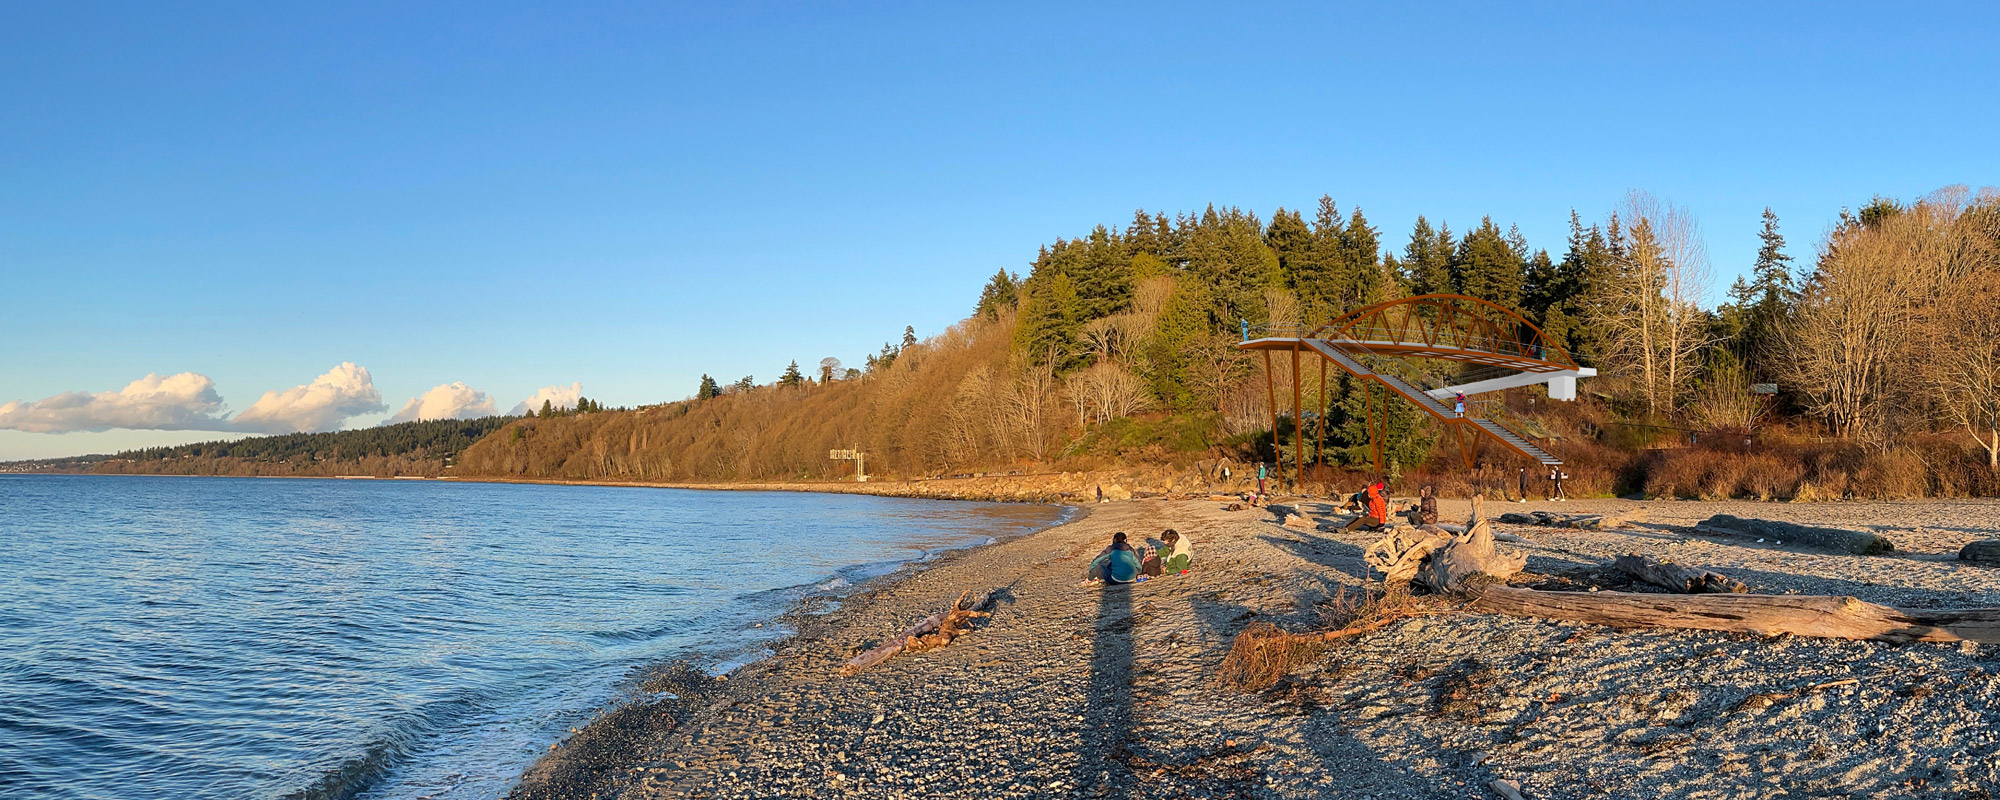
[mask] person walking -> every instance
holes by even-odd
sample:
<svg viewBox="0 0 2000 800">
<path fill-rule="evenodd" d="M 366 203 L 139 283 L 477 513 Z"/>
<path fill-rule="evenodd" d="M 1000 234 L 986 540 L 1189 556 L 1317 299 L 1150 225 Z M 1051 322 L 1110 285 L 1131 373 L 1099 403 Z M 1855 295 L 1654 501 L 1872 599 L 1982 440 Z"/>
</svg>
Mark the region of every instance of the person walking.
<svg viewBox="0 0 2000 800">
<path fill-rule="evenodd" d="M 1462 391 L 1456 394 L 1456 400 L 1455 409 L 1457 416 L 1461 418 L 1465 417 L 1466 409 L 1466 398 Z"/>
<path fill-rule="evenodd" d="M 1552 485 L 1551 500 L 1562 501 L 1566 499 L 1562 485 L 1562 481 L 1570 477 L 1558 467 L 1551 467 L 1550 480 Z"/>
<path fill-rule="evenodd" d="M 1518 481 L 1519 498 L 1517 503 L 1527 503 L 1529 485 L 1529 477 L 1526 468 L 1522 467 L 1519 472 Z"/>
<path fill-rule="evenodd" d="M 1265 462 L 1259 462 L 1257 474 L 1258 486 L 1258 495 L 1260 499 L 1266 494 L 1265 485 L 1267 471 Z"/>
</svg>

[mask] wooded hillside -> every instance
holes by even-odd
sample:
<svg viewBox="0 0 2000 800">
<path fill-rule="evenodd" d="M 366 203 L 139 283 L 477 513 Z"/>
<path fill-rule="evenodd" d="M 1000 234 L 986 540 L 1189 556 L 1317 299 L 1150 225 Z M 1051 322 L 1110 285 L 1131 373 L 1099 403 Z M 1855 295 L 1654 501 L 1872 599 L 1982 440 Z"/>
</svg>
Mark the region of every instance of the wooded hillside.
<svg viewBox="0 0 2000 800">
<path fill-rule="evenodd" d="M 1268 221 L 1234 207 L 1178 216 L 1139 213 L 1122 231 L 1105 227 L 1043 247 L 1025 280 L 1004 270 L 992 277 L 967 321 L 924 342 L 910 332 L 855 371 L 824 358 L 817 379 L 791 366 L 776 384 L 720 386 L 705 376 L 696 398 L 635 411 L 521 420 L 466 451 L 459 470 L 468 475 L 659 480 L 811 479 L 850 474 L 852 463 L 827 460 L 828 449 L 861 448 L 873 473 L 913 477 L 984 471 L 1100 466 L 1133 461 L 1190 461 L 1205 453 L 1273 459 L 1261 363 L 1234 349 L 1245 325 L 1316 324 L 1364 303 L 1422 293 L 1459 293 L 1519 309 L 1604 376 L 1588 382 L 1580 404 L 1537 402 L 1540 389 L 1513 390 L 1501 404 L 1563 444 L 1585 490 L 1767 496 L 1863 494 L 1994 491 L 1976 462 L 2000 472 L 2000 406 L 2000 198 L 1954 187 L 1906 204 L 1876 199 L 1856 213 L 1843 213 L 1808 269 L 1796 273 L 1775 216 L 1766 211 L 1759 251 L 1721 308 L 1701 308 L 1713 267 L 1691 213 L 1638 192 L 1600 223 L 1573 217 L 1559 258 L 1487 218 L 1460 234 L 1420 216 L 1400 253 L 1383 253 L 1379 233 L 1358 209 L 1345 213 L 1324 197 L 1311 218 L 1282 208 Z M 1278 441 L 1326 441 L 1325 470 L 1361 464 L 1367 440 L 1361 395 L 1343 377 L 1329 380 L 1326 418 L 1280 419 Z M 1391 405 L 1390 470 L 1435 480 L 1463 470 L 1440 457 L 1436 431 L 1414 409 Z M 1787 468 L 1755 478 L 1745 469 L 1783 451 Z M 1475 473 L 1503 476 L 1517 467 L 1497 453 Z M 1304 379 L 1307 407 L 1321 405 L 1316 373 Z M 1936 474 L 1929 479 L 1888 479 L 1912 468 Z M 1753 383 L 1777 383 L 1774 399 L 1752 393 Z M 1289 365 L 1280 359 L 1273 378 L 1289 386 Z"/>
</svg>

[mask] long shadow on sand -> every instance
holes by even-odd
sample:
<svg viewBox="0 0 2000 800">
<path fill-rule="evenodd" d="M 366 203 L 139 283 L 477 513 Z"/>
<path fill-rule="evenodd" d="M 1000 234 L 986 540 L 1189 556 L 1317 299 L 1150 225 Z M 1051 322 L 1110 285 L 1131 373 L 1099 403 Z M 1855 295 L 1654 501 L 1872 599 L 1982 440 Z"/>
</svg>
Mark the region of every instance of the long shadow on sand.
<svg viewBox="0 0 2000 800">
<path fill-rule="evenodd" d="M 1259 539 L 1309 562 L 1341 571 L 1359 581 L 1369 580 L 1369 570 L 1362 558 L 1363 548 L 1337 539 L 1298 532 L 1299 539 L 1295 540 L 1267 534 L 1259 535 Z"/>
<path fill-rule="evenodd" d="M 1117 796 L 1131 787 L 1134 782 L 1124 757 L 1134 730 L 1133 666 L 1134 662 L 1132 584 L 1106 584 L 1100 589 L 1085 710 L 1083 744 L 1072 786 L 1085 793 L 1102 790 L 1098 796 Z"/>
</svg>

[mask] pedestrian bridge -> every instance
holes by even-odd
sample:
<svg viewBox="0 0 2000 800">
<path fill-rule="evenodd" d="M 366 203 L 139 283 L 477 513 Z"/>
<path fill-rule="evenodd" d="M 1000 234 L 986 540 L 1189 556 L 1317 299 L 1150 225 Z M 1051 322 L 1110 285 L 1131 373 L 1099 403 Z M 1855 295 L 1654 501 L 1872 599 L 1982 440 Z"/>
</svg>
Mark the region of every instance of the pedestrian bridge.
<svg viewBox="0 0 2000 800">
<path fill-rule="evenodd" d="M 1390 394 L 1398 395 L 1446 425 L 1457 437 L 1468 466 L 1472 465 L 1479 440 L 1489 440 L 1547 467 L 1559 466 L 1563 460 L 1550 452 L 1549 443 L 1502 419 L 1504 406 L 1472 399 L 1477 395 L 1543 382 L 1552 400 L 1575 400 L 1576 379 L 1595 376 L 1596 369 L 1578 366 L 1570 354 L 1520 314 L 1493 303 L 1463 295 L 1428 294 L 1379 303 L 1353 310 L 1326 324 L 1310 328 L 1280 325 L 1245 328 L 1240 350 L 1262 351 L 1268 368 L 1272 351 L 1289 352 L 1293 360 L 1294 419 L 1300 413 L 1299 360 L 1305 353 L 1320 357 L 1323 403 L 1327 363 L 1368 384 L 1383 386 L 1383 412 Z M 1402 360 L 1415 358 L 1463 363 L 1457 383 L 1434 380 Z M 1382 437 L 1376 430 L 1383 420 L 1369 420 L 1377 473 L 1382 474 Z M 1275 386 L 1268 386 L 1275 433 L 1277 409 Z M 1302 437 L 1297 437 L 1299 475 L 1304 465 Z M 1454 405 L 1460 393 L 1469 399 L 1463 414 Z"/>
</svg>

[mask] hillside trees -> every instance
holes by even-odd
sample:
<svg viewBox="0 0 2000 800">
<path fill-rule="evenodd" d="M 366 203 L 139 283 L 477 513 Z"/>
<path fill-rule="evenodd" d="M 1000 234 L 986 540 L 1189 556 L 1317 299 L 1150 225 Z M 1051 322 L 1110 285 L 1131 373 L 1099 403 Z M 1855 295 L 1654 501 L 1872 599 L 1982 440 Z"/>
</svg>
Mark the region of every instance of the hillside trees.
<svg viewBox="0 0 2000 800">
<path fill-rule="evenodd" d="M 1966 342 L 1955 329 L 1976 329 L 1980 320 L 1996 311 L 1978 301 L 2000 277 L 2000 229 L 1993 221 L 2000 212 L 2000 197 L 1989 192 L 1975 196 L 1963 187 L 1949 187 L 1904 206 L 1879 199 L 1855 214 L 1845 214 L 1822 248 L 1794 312 L 1796 322 L 1784 329 L 1785 374 L 1811 412 L 1823 418 L 1843 438 L 1888 437 L 1904 428 L 1926 423 L 1945 398 L 1976 404 L 1980 381 L 1962 382 L 1962 375 L 1977 375 L 1977 347 L 1971 355 L 1970 374 L 1949 366 L 1962 354 L 1947 351 Z M 1962 417 L 1948 409 L 1943 416 Z"/>
</svg>

